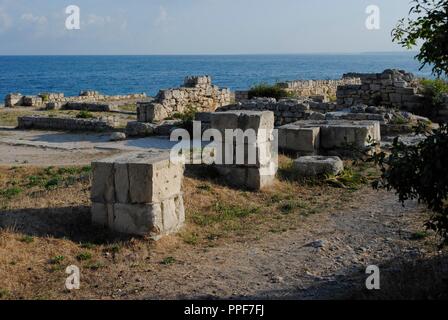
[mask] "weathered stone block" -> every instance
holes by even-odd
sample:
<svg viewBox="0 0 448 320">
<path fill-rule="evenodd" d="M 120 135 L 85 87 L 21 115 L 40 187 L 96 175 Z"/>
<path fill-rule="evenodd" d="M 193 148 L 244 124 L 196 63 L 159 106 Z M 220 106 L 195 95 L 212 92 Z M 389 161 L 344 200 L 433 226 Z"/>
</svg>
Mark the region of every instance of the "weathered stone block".
<svg viewBox="0 0 448 320">
<path fill-rule="evenodd" d="M 92 177 L 91 198 L 92 202 L 99 203 L 115 203 L 114 168 L 114 163 L 120 159 L 117 157 L 112 157 L 99 161 L 95 161 L 91 163 L 92 169 Z"/>
<path fill-rule="evenodd" d="M 142 236 L 147 236 L 155 240 L 159 240 L 162 236 L 177 232 L 183 225 L 185 221 L 185 213 L 182 195 L 181 194 L 158 203 L 142 204 L 135 204 L 117 203 L 113 204 L 93 203 L 91 211 L 92 217 L 92 222 L 97 225 L 107 227 L 114 231 L 127 234 Z"/>
<path fill-rule="evenodd" d="M 272 133 L 274 125 L 274 113 L 270 111 L 227 111 L 225 112 L 220 112 L 212 113 L 210 118 L 211 128 L 219 131 L 222 136 L 220 141 L 227 142 L 226 140 L 225 133 L 227 129 L 234 130 L 238 129 L 243 131 L 252 130 L 259 139 L 258 142 L 272 141 Z"/>
<path fill-rule="evenodd" d="M 23 101 L 23 96 L 19 93 L 12 93 L 5 96 L 5 107 L 12 107 L 22 105 Z"/>
<path fill-rule="evenodd" d="M 166 234 L 177 231 L 185 221 L 185 216 L 181 188 L 184 168 L 183 164 L 171 162 L 169 152 L 152 153 L 148 152 L 139 152 L 110 158 L 92 163 L 93 177 L 91 196 L 93 205 L 91 211 L 93 223 L 108 227 L 113 230 L 124 233 L 136 235 L 148 235 L 156 240 Z"/>
<path fill-rule="evenodd" d="M 144 137 L 153 135 L 155 130 L 156 125 L 151 123 L 140 122 L 136 121 L 131 121 L 127 123 L 126 129 L 126 133 L 127 135 L 132 137 L 136 136 L 140 137 Z"/>
<path fill-rule="evenodd" d="M 298 121 L 293 124 L 299 128 L 311 128 L 320 127 L 320 147 L 327 150 L 337 149 L 352 148 L 364 149 L 372 144 L 373 142 L 381 142 L 380 123 L 376 121 L 360 121 L 338 120 L 314 121 L 302 120 L 304 121 Z"/>
<path fill-rule="evenodd" d="M 234 187 L 242 188 L 246 188 L 250 190 L 261 190 L 272 185 L 274 183 L 277 170 L 277 166 L 276 162 L 272 161 L 267 165 L 259 168 L 239 166 L 221 165 L 216 166 L 217 170 L 224 180 L 228 184 Z"/>
<path fill-rule="evenodd" d="M 320 142 L 320 127 L 311 127 L 305 128 L 299 127 L 293 124 L 288 124 L 290 125 L 285 125 L 278 128 L 278 144 L 280 149 L 292 151 L 301 153 L 306 154 L 313 154 L 317 152 L 319 148 Z"/>
<path fill-rule="evenodd" d="M 216 155 L 217 162 L 220 164 L 249 166 L 256 167 L 261 167 L 269 164 L 277 155 L 277 147 L 273 142 L 267 141 L 269 142 L 255 143 L 244 143 L 240 144 L 232 143 L 219 143 Z"/>
<path fill-rule="evenodd" d="M 294 161 L 294 168 L 300 176 L 316 176 L 323 175 L 327 174 L 336 175 L 343 171 L 344 167 L 342 160 L 338 157 L 309 156 L 301 157 Z"/>
</svg>

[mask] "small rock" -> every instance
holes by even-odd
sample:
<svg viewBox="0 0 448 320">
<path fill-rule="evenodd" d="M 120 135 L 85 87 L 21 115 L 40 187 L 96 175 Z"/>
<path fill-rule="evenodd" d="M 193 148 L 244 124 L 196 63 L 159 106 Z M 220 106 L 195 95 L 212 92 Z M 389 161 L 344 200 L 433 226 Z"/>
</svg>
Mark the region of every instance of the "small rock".
<svg viewBox="0 0 448 320">
<path fill-rule="evenodd" d="M 318 240 L 314 241 L 306 245 L 306 247 L 312 247 L 317 249 L 322 248 L 325 246 L 325 241 L 323 240 Z"/>
<path fill-rule="evenodd" d="M 112 134 L 110 138 L 110 141 L 121 141 L 126 140 L 126 134 L 121 132 L 116 132 L 112 133 Z"/>
</svg>

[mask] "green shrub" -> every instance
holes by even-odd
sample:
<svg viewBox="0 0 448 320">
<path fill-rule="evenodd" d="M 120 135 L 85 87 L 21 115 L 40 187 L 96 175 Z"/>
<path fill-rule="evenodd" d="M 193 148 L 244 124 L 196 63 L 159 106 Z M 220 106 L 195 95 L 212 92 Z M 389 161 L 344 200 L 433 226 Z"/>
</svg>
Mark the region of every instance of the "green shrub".
<svg viewBox="0 0 448 320">
<path fill-rule="evenodd" d="M 42 94 L 41 96 L 42 100 L 44 103 L 49 101 L 49 95 L 47 94 Z"/>
<path fill-rule="evenodd" d="M 278 84 L 270 85 L 265 83 L 261 83 L 252 87 L 249 91 L 248 94 L 249 99 L 251 99 L 257 97 L 263 97 L 274 98 L 278 100 L 284 98 L 292 97 L 292 94 L 288 92 Z"/>
<path fill-rule="evenodd" d="M 3 197 L 8 198 L 6 199 L 11 199 L 17 196 L 21 193 L 22 193 L 22 189 L 17 187 L 12 187 L 14 188 L 9 188 L 4 190 L 0 190 L 0 196 Z"/>
<path fill-rule="evenodd" d="M 444 242 L 448 242 L 448 167 L 446 164 L 448 157 L 448 124 L 443 124 L 440 128 L 429 133 L 426 133 L 427 137 L 425 140 L 415 145 L 406 145 L 397 138 L 394 140 L 390 155 L 383 152 L 374 155 L 373 159 L 380 168 L 382 173 L 381 177 L 373 185 L 374 188 L 383 188 L 387 190 L 395 190 L 401 202 L 409 200 L 416 199 L 425 204 L 433 213 L 426 224 L 427 228 L 435 231 L 443 238 Z M 423 133 L 421 129 L 417 129 L 417 133 Z"/>
<path fill-rule="evenodd" d="M 443 96 L 444 94 L 448 94 L 448 82 L 441 79 L 437 79 L 433 80 L 429 79 L 424 79 L 420 81 L 421 87 L 422 85 L 421 92 L 425 98 L 425 107 L 422 111 L 422 115 L 429 116 L 437 115 L 439 109 L 442 108 L 444 99 Z"/>
<path fill-rule="evenodd" d="M 94 118 L 94 115 L 90 112 L 85 110 L 81 110 L 76 116 L 76 118 L 85 119 L 90 119 Z"/>
<path fill-rule="evenodd" d="M 199 111 L 197 107 L 192 105 L 188 106 L 185 111 L 181 113 L 177 113 L 173 114 L 171 118 L 176 120 L 180 120 L 181 122 L 180 126 L 191 133 L 192 133 L 193 127 L 193 122 L 195 118 L 196 113 Z"/>
</svg>

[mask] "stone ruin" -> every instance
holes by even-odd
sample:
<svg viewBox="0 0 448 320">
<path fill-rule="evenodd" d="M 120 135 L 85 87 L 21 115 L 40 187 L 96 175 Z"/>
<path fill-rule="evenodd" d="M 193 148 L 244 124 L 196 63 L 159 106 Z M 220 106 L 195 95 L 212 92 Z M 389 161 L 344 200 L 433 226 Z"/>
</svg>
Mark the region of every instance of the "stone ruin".
<svg viewBox="0 0 448 320">
<path fill-rule="evenodd" d="M 224 164 L 215 165 L 218 171 L 227 183 L 236 187 L 240 187 L 255 190 L 261 190 L 273 184 L 277 170 L 277 145 L 273 134 L 274 124 L 274 116 L 272 112 L 265 111 L 261 112 L 253 111 L 231 111 L 227 112 L 219 112 L 211 113 L 210 118 L 211 123 L 210 128 L 221 132 L 221 140 L 216 141 L 222 146 L 222 150 L 233 150 L 234 160 L 234 165 Z M 258 136 L 255 142 L 248 139 L 239 140 L 234 136 L 228 139 L 225 134 L 226 129 L 235 130 L 239 129 L 245 132 L 250 129 Z M 237 163 L 235 155 L 236 151 L 240 146 L 245 154 L 242 163 Z M 250 162 L 247 155 L 251 147 L 256 157 L 255 162 Z M 220 163 L 225 163 L 224 154 L 218 155 Z"/>
<path fill-rule="evenodd" d="M 181 189 L 184 170 L 184 164 L 173 162 L 170 157 L 170 152 L 161 151 L 159 152 L 142 152 L 129 154 L 98 161 L 92 163 L 93 177 L 91 194 L 92 206 L 91 211 L 93 223 L 121 233 L 143 236 L 148 236 L 156 240 L 165 235 L 178 231 L 185 221 L 185 214 Z M 254 190 L 258 190 L 268 187 L 274 182 L 277 170 L 276 145 L 273 133 L 274 125 L 274 117 L 273 112 L 240 111 L 238 112 L 219 112 L 211 114 L 211 127 L 221 133 L 221 137 L 213 142 L 224 148 L 230 148 L 232 154 L 237 151 L 238 147 L 242 146 L 245 154 L 244 159 L 240 164 L 233 158 L 233 164 L 226 163 L 224 154 L 217 154 L 217 162 L 214 166 L 228 184 L 237 187 Z M 235 136 L 229 137 L 225 135 L 225 129 L 240 129 L 244 131 L 252 129 L 257 139 L 253 141 L 236 139 Z M 250 148 L 256 151 L 256 161 L 250 163 L 247 154 Z"/>
<path fill-rule="evenodd" d="M 309 98 L 311 97 L 315 98 L 319 97 L 326 102 L 336 97 L 337 88 L 340 86 L 361 84 L 360 78 L 355 75 L 352 77 L 348 76 L 348 75 L 339 80 L 296 80 L 276 83 L 277 85 L 298 98 Z M 235 101 L 240 102 L 245 100 L 249 100 L 249 90 L 239 90 L 235 92 Z"/>
<path fill-rule="evenodd" d="M 334 154 L 340 154 L 344 155 L 351 150 L 355 152 L 362 151 L 368 151 L 375 148 L 374 144 L 381 142 L 381 133 L 379 121 L 326 120 L 322 121 L 304 120 L 289 124 L 278 128 L 279 142 L 279 148 L 283 150 L 295 152 L 301 155 Z"/>
<path fill-rule="evenodd" d="M 87 119 L 64 117 L 51 117 L 45 116 L 34 115 L 30 116 L 26 116 L 18 117 L 18 129 L 30 129 L 53 130 L 83 131 L 104 132 L 114 130 L 118 125 L 117 119 L 114 117 L 104 117 L 97 119 Z"/>
<path fill-rule="evenodd" d="M 253 110 L 258 111 L 273 111 L 275 118 L 275 126 L 279 126 L 301 120 L 306 120 L 311 119 L 315 120 L 324 119 L 323 113 L 337 110 L 336 104 L 316 101 L 308 98 L 281 99 L 277 101 L 275 98 L 256 98 L 249 100 L 244 100 L 233 104 L 218 108 L 217 111 Z"/>
<path fill-rule="evenodd" d="M 118 232 L 132 235 L 147 236 L 155 240 L 159 239 L 165 235 L 176 232 L 181 228 L 185 220 L 185 213 L 183 201 L 183 196 L 181 191 L 184 171 L 184 164 L 170 161 L 170 152 L 138 152 L 110 158 L 92 163 L 93 177 L 91 193 L 92 209 L 91 207 L 92 222 L 97 225 L 103 226 Z"/>
<path fill-rule="evenodd" d="M 84 107 L 88 107 L 97 104 L 103 104 L 121 101 L 135 101 L 145 100 L 148 98 L 146 94 L 115 95 L 113 96 L 103 95 L 96 91 L 81 91 L 79 96 L 71 97 L 67 97 L 62 93 L 41 93 L 35 96 L 23 95 L 19 93 L 12 93 L 5 96 L 5 107 L 9 108 L 16 107 L 45 107 L 48 109 L 61 109 L 68 106 L 71 104 L 84 104 Z"/>
<path fill-rule="evenodd" d="M 163 121 L 177 113 L 181 114 L 189 110 L 187 108 L 193 108 L 197 111 L 206 111 L 211 112 L 215 111 L 218 107 L 226 105 L 231 103 L 232 96 L 229 89 L 220 89 L 212 83 L 211 77 L 207 76 L 195 76 L 185 78 L 183 87 L 165 90 L 160 91 L 153 101 L 138 104 L 138 121 L 151 123 Z"/>
<path fill-rule="evenodd" d="M 349 78 L 356 77 L 360 78 L 361 84 L 339 86 L 337 92 L 337 103 L 342 106 L 349 107 L 360 104 L 365 104 L 371 106 L 389 106 L 410 111 L 417 110 L 423 107 L 424 101 L 424 97 L 418 93 L 418 81 L 413 75 L 402 70 L 388 69 L 381 73 L 364 74 L 354 73 L 345 74 L 344 76 Z"/>
</svg>

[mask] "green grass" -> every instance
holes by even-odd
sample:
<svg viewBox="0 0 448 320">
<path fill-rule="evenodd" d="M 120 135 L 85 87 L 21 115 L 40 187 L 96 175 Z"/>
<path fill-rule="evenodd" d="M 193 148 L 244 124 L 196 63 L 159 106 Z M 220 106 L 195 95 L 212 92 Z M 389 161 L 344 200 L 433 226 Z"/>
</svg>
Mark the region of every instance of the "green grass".
<svg viewBox="0 0 448 320">
<path fill-rule="evenodd" d="M 336 176 L 327 176 L 325 182 L 335 187 L 349 189 L 353 190 L 357 190 L 368 183 L 368 179 L 360 172 L 356 171 L 352 168 L 346 168 L 343 172 Z"/>
<path fill-rule="evenodd" d="M 431 235 L 428 232 L 424 231 L 419 231 L 414 233 L 413 233 L 410 238 L 412 240 L 416 241 L 425 239 Z"/>
<path fill-rule="evenodd" d="M 56 256 L 50 259 L 50 264 L 57 265 L 61 264 L 65 259 L 65 257 L 61 255 L 57 255 L 59 256 Z"/>
<path fill-rule="evenodd" d="M 160 263 L 163 265 L 171 265 L 175 263 L 176 261 L 176 259 L 175 258 L 170 256 L 171 257 L 167 257 L 163 259 Z"/>
<path fill-rule="evenodd" d="M 199 241 L 199 236 L 197 233 L 193 232 L 185 232 L 187 233 L 182 233 L 181 236 L 182 240 L 186 243 L 190 245 L 197 245 Z"/>
<path fill-rule="evenodd" d="M 194 223 L 200 226 L 207 226 L 225 222 L 230 221 L 238 221 L 249 216 L 260 212 L 260 208 L 256 207 L 249 208 L 249 207 L 234 205 L 228 205 L 220 202 L 216 202 L 212 208 L 215 214 L 204 214 L 197 212 L 193 213 L 192 218 Z"/>
<path fill-rule="evenodd" d="M 76 256 L 76 259 L 79 261 L 87 261 L 92 259 L 92 254 L 89 252 L 82 252 Z"/>
<path fill-rule="evenodd" d="M 76 118 L 83 119 L 91 119 L 96 117 L 90 112 L 85 110 L 81 110 L 76 116 Z"/>
<path fill-rule="evenodd" d="M 85 179 L 91 172 L 91 166 L 77 167 L 69 167 L 55 168 L 51 166 L 41 171 L 29 176 L 25 179 L 26 181 L 21 184 L 23 187 L 29 189 L 37 187 L 41 187 L 47 190 L 53 190 L 59 187 L 64 186 L 70 186 L 81 180 Z"/>
<path fill-rule="evenodd" d="M 34 242 L 34 238 L 32 236 L 26 235 L 24 236 L 20 239 L 20 243 L 21 242 L 29 244 Z"/>
<path fill-rule="evenodd" d="M 5 299 L 9 297 L 10 296 L 10 292 L 8 290 L 4 289 L 1 289 L 0 287 L 0 299 Z"/>
<path fill-rule="evenodd" d="M 24 191 L 21 188 L 17 187 L 11 187 L 13 188 L 9 188 L 2 190 L 0 190 L 0 197 L 6 198 L 6 199 L 10 200 L 19 195 Z"/>
</svg>

